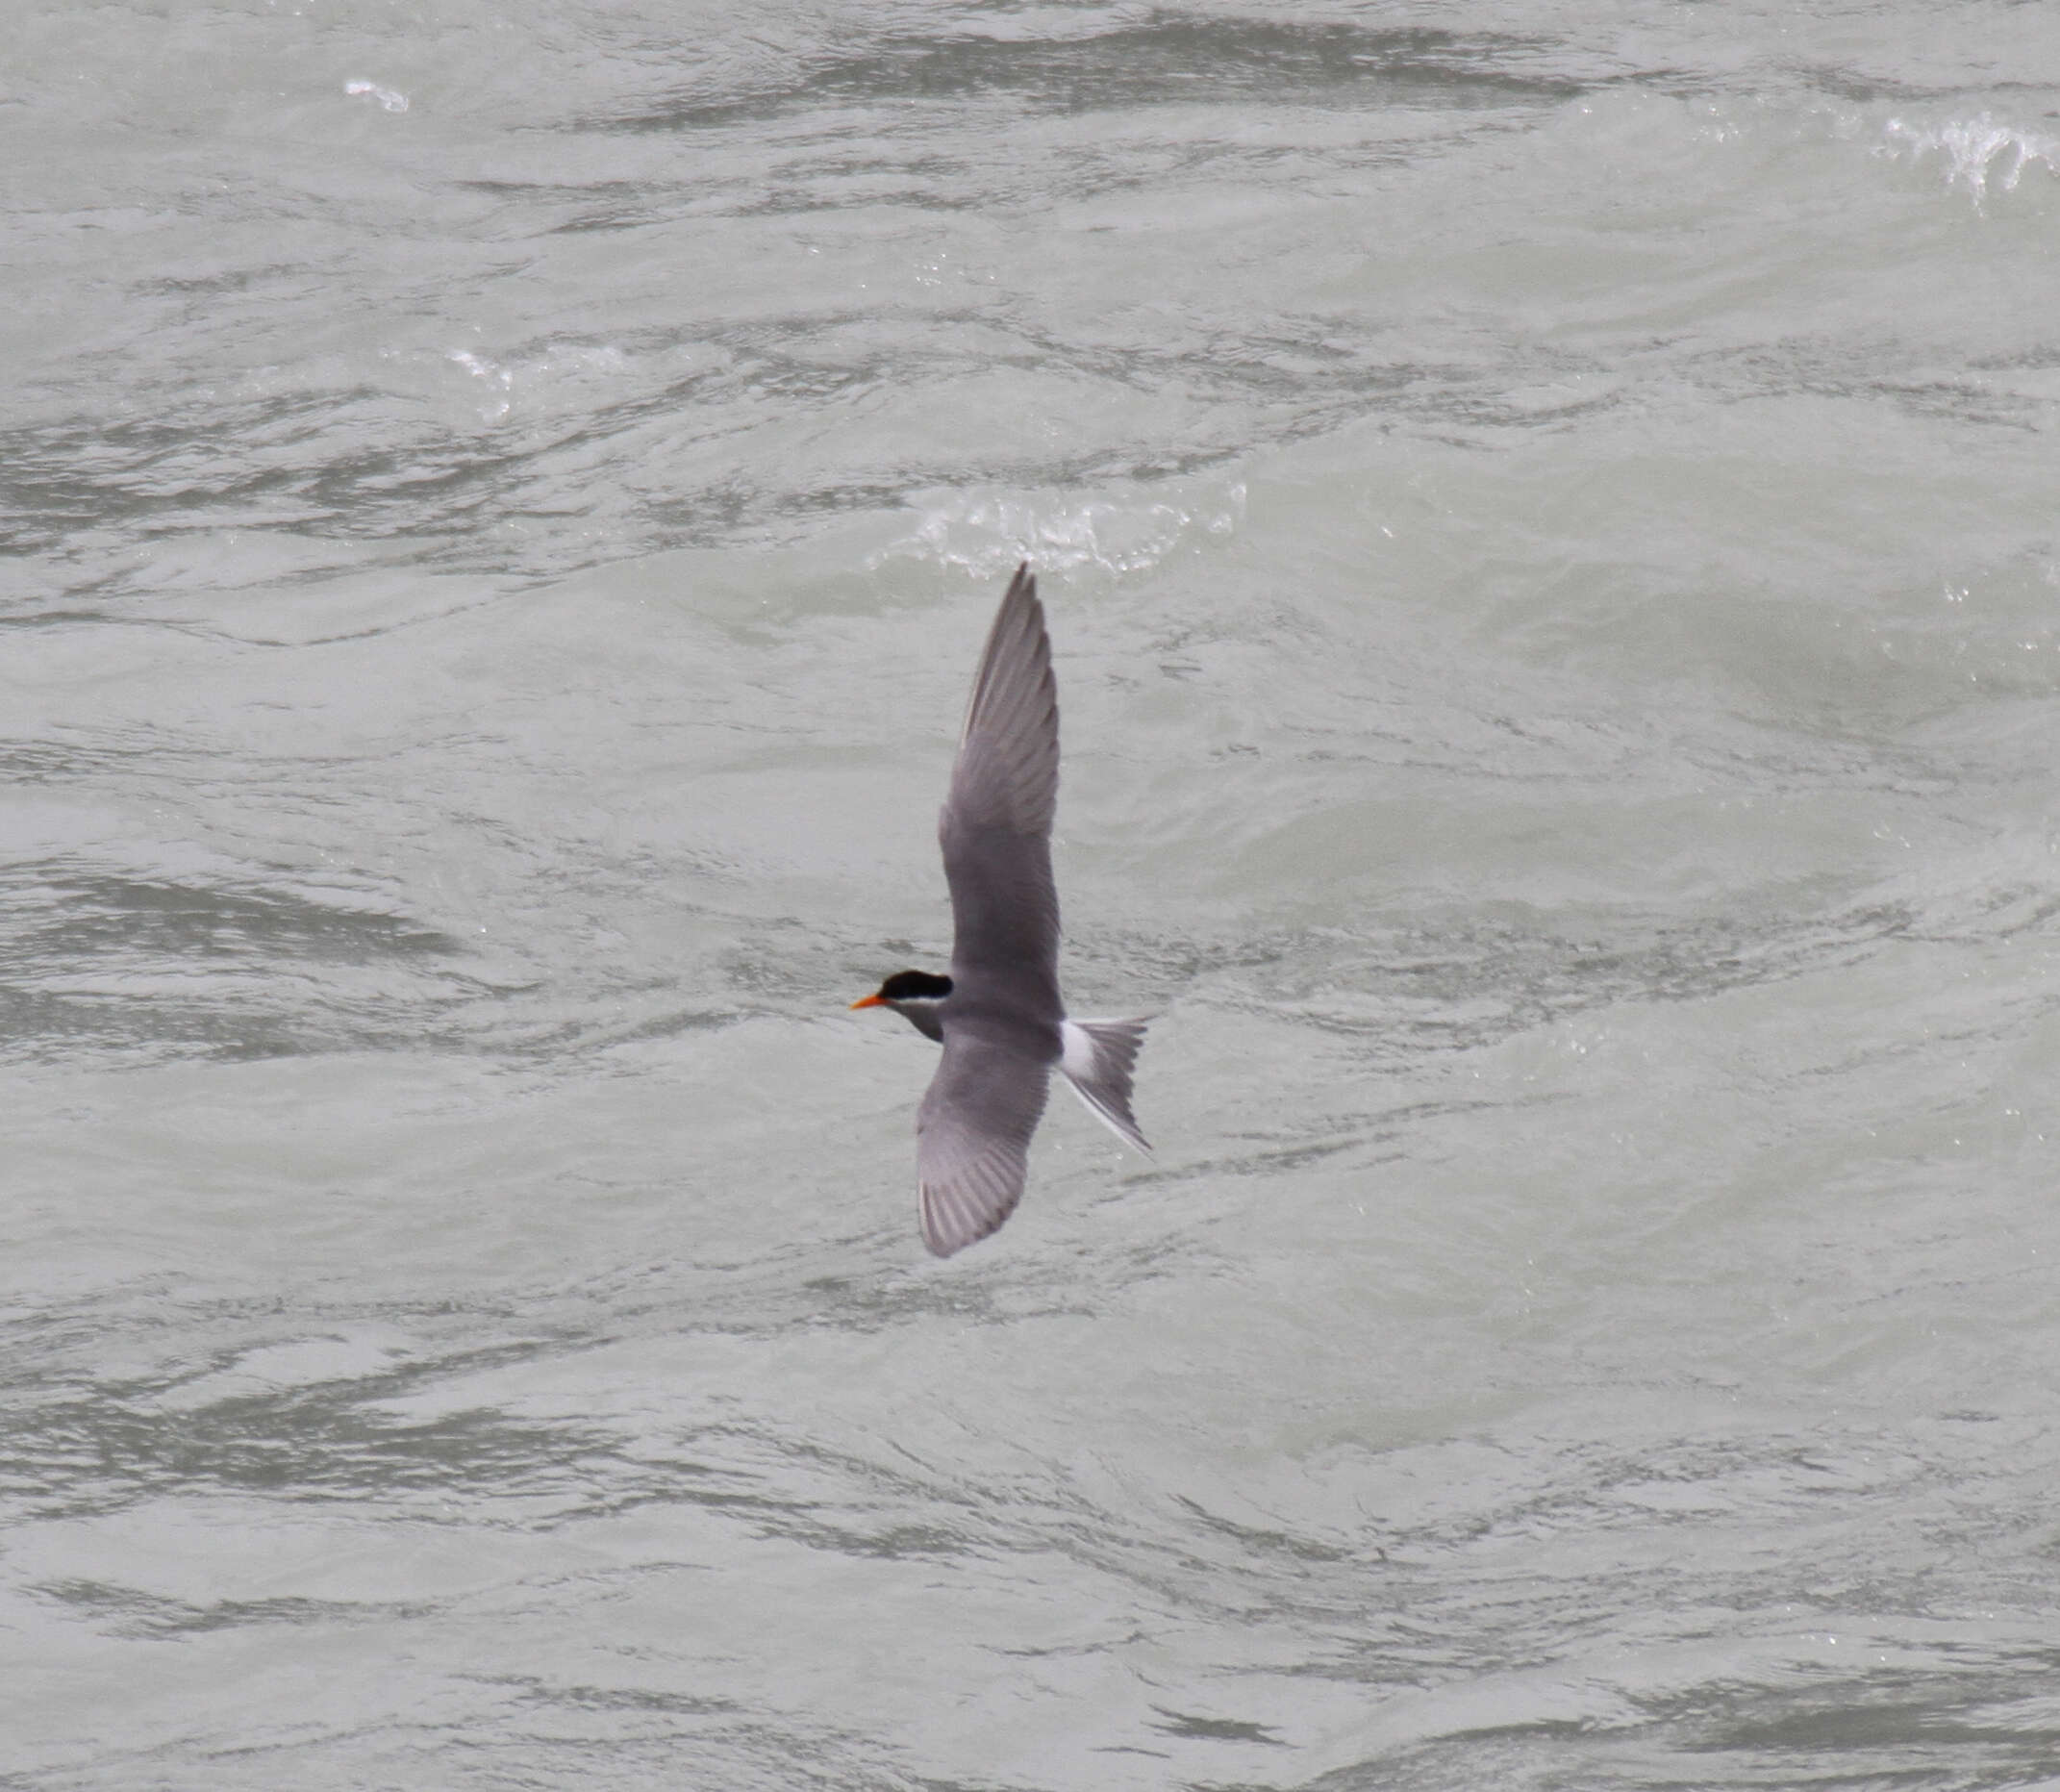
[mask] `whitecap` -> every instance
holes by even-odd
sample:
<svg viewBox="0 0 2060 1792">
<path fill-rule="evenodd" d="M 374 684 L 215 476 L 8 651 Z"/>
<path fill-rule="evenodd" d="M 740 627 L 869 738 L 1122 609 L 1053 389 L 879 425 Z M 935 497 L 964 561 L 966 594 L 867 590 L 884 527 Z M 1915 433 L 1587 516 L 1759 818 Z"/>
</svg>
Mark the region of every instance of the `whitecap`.
<svg viewBox="0 0 2060 1792">
<path fill-rule="evenodd" d="M 370 96 L 388 113 L 397 114 L 407 112 L 410 104 L 407 96 L 398 91 L 366 80 L 352 80 L 345 83 L 343 90 L 348 97 Z"/>
<path fill-rule="evenodd" d="M 983 576 L 996 575 L 1026 556 L 1042 569 L 1092 568 L 1117 574 L 1147 570 L 1180 549 L 1233 533 L 1244 517 L 1244 483 L 1218 479 L 1137 490 L 1126 497 L 1065 500 L 1054 493 L 1038 496 L 950 492 L 917 500 L 917 525 L 874 560 L 909 557 L 928 559 Z"/>
<path fill-rule="evenodd" d="M 468 350 L 449 350 L 445 358 L 484 384 L 491 395 L 480 408 L 481 420 L 492 422 L 503 420 L 512 410 L 515 377 L 512 369 Z"/>
<path fill-rule="evenodd" d="M 2028 165 L 2036 162 L 2052 173 L 2060 173 L 2060 139 L 1999 123 L 1986 111 L 1972 117 L 1930 125 L 1914 125 L 1894 117 L 1884 126 L 1882 152 L 1896 158 L 1907 154 L 1914 163 L 1935 153 L 1944 158 L 1948 185 L 1965 185 L 1978 207 L 1983 206 L 1993 186 L 2004 191 L 2015 189 Z"/>
</svg>

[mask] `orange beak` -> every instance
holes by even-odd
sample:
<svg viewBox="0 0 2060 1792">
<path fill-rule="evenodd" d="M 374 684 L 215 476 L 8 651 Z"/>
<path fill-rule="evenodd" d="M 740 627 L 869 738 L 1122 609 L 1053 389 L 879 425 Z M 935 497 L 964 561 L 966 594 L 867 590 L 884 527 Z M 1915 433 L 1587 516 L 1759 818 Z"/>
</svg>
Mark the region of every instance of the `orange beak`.
<svg viewBox="0 0 2060 1792">
<path fill-rule="evenodd" d="M 852 1010 L 856 1010 L 884 1005 L 882 997 L 878 995 L 874 994 L 862 998 L 848 1005 Z"/>
</svg>

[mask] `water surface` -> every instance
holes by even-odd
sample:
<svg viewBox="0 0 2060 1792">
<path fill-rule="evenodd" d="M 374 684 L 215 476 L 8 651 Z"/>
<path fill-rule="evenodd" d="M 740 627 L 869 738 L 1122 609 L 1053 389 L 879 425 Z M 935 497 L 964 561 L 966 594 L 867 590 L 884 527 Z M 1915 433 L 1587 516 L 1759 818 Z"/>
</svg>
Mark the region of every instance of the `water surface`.
<svg viewBox="0 0 2060 1792">
<path fill-rule="evenodd" d="M 2036 6 L 897 6 L 691 15 L 662 7 L 249 4 L 195 12 L 123 6 L 9 22 L 0 623 L 0 1023 L 5 1763 L 23 1787 L 1925 1787 L 2060 1785 L 2052 1092 L 2060 1075 L 2054 255 L 2060 221 L 2060 35 Z M 912 1122 L 933 1047 L 844 1002 L 950 945 L 932 829 L 971 661 L 1009 568 L 1028 554 L 1051 610 L 1068 748 L 1057 850 L 1076 1009 L 1157 1015 L 1139 1087 L 1150 1164 L 1055 1103 L 1022 1210 L 993 1242 L 937 1265 L 915 1233 Z"/>
</svg>

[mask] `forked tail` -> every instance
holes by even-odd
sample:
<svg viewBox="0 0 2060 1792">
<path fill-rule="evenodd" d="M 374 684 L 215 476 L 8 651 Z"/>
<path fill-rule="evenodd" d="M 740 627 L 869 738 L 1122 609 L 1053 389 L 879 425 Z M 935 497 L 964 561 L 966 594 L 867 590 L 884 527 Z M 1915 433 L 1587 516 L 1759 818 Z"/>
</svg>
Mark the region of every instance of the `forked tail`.
<svg viewBox="0 0 2060 1792">
<path fill-rule="evenodd" d="M 1060 1068 L 1075 1092 L 1094 1114 L 1128 1143 L 1149 1155 L 1150 1148 L 1131 1114 L 1133 1072 L 1148 1022 L 1143 1018 L 1113 1021 L 1065 1021 L 1061 1027 L 1063 1047 Z"/>
</svg>

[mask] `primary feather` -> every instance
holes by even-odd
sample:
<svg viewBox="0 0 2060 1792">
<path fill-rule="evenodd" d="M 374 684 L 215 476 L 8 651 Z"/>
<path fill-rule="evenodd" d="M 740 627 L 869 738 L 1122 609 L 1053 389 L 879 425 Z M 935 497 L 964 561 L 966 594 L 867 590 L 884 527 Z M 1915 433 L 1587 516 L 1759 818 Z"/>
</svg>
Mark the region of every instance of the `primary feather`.
<svg viewBox="0 0 2060 1792">
<path fill-rule="evenodd" d="M 1021 567 L 1009 587 L 989 635 L 973 686 L 939 832 L 954 916 L 953 982 L 1007 977 L 1014 993 L 1055 1025 L 1061 1012 L 1056 972 L 1061 920 L 1048 849 L 1059 773 L 1058 709 L 1046 630 L 1034 578 Z"/>
</svg>

